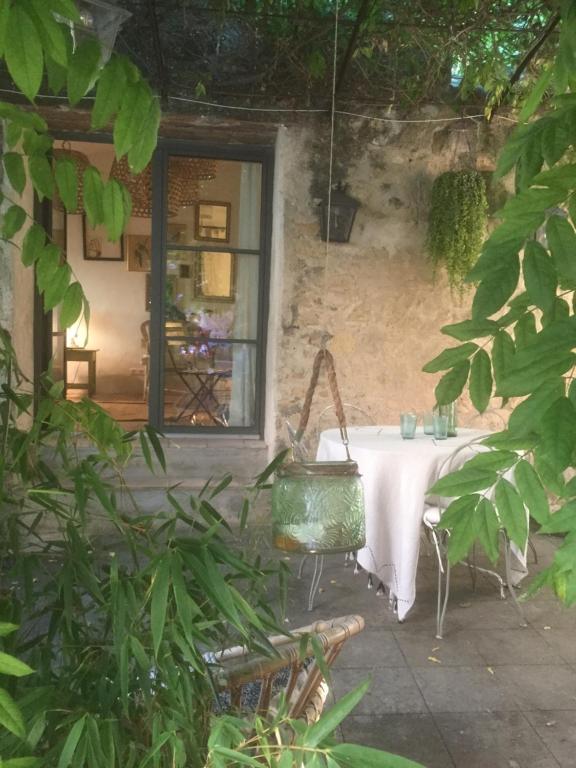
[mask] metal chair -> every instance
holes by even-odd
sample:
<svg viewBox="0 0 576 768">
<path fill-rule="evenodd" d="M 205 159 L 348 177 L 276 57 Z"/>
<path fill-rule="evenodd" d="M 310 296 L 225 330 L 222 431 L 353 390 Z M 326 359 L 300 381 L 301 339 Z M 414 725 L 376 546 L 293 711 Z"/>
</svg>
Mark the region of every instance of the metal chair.
<svg viewBox="0 0 576 768">
<path fill-rule="evenodd" d="M 435 496 L 427 499 L 422 523 L 432 536 L 438 563 L 437 604 L 436 638 L 442 640 L 445 617 L 449 600 L 451 567 L 447 557 L 447 550 L 449 531 L 438 528 L 443 512 L 454 499 Z M 505 579 L 494 570 L 481 567 L 469 560 L 463 562 L 470 570 L 471 574 L 477 572 L 484 573 L 496 579 L 499 586 L 501 599 L 506 599 L 506 588 L 521 619 L 521 625 L 526 627 L 526 621 L 514 590 L 511 559 L 511 541 L 502 527 L 500 534 L 503 542 L 505 573 Z M 476 453 L 482 450 L 489 450 L 489 447 L 481 445 L 487 434 L 476 438 L 460 446 L 440 465 L 436 480 L 459 468 Z"/>
<path fill-rule="evenodd" d="M 362 631 L 365 623 L 363 617 L 357 614 L 318 622 L 295 630 L 288 635 L 271 636 L 269 640 L 277 652 L 275 657 L 249 653 L 245 647 L 230 648 L 214 655 L 214 678 L 219 695 L 218 705 L 236 710 L 253 710 L 264 716 L 275 707 L 275 697 L 283 690 L 288 704 L 288 717 L 302 719 L 309 724 L 317 721 L 321 714 L 329 689 L 315 659 L 315 649 L 312 638 L 317 641 L 323 652 L 326 665 L 330 667 L 340 652 L 345 642 Z M 310 635 L 305 651 L 301 646 L 301 638 L 306 635 Z"/>
</svg>

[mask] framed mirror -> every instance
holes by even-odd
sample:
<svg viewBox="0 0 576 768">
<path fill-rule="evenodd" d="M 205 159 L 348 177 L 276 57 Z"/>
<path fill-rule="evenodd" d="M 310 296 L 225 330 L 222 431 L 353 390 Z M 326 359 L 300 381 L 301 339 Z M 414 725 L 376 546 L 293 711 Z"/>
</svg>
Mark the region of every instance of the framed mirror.
<svg viewBox="0 0 576 768">
<path fill-rule="evenodd" d="M 198 201 L 196 206 L 195 229 L 195 239 L 202 241 L 229 242 L 230 238 L 230 221 L 231 203 L 204 201 Z"/>
<path fill-rule="evenodd" d="M 196 296 L 215 301 L 233 301 L 235 297 L 235 255 L 229 252 L 201 252 L 198 257 L 196 281 Z"/>
</svg>

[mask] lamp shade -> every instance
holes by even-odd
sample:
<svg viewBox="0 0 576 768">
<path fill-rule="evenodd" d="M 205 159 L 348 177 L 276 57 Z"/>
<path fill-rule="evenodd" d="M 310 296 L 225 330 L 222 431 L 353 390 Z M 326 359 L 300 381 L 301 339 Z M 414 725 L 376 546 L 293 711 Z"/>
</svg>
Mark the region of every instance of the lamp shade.
<svg viewBox="0 0 576 768">
<path fill-rule="evenodd" d="M 321 206 L 321 238 L 325 241 L 345 243 L 349 241 L 356 213 L 360 205 L 356 199 L 348 195 L 342 185 L 338 185 L 331 193 L 330 200 L 326 199 Z"/>
<path fill-rule="evenodd" d="M 121 26 L 132 14 L 126 10 L 103 0 L 76 0 L 81 22 L 74 24 L 73 33 L 75 40 L 87 35 L 95 36 L 103 47 L 103 64 L 107 61 L 114 47 L 116 38 Z"/>
</svg>

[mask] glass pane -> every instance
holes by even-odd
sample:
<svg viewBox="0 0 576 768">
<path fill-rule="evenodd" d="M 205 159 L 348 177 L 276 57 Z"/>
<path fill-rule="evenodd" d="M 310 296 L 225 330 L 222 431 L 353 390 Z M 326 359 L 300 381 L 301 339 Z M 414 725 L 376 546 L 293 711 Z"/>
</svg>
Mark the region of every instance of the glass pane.
<svg viewBox="0 0 576 768">
<path fill-rule="evenodd" d="M 210 427 L 252 427 L 255 423 L 256 347 L 250 344 L 233 344 L 213 339 L 186 335 L 186 323 L 177 321 L 166 321 L 165 329 L 164 424 L 169 425 Z"/>
<path fill-rule="evenodd" d="M 230 247 L 254 250 L 259 250 L 260 244 L 261 179 L 262 173 L 261 163 L 218 160 L 202 158 L 172 156 L 169 161 L 168 182 L 168 219 L 167 238 L 169 245 L 200 245 L 204 243 L 213 246 L 220 244 Z"/>
<path fill-rule="evenodd" d="M 196 252 L 169 250 L 166 266 L 165 320 L 185 322 L 185 335 L 256 340 L 257 326 L 259 279 L 259 256 L 255 254 L 234 254 L 226 251 L 218 252 Z"/>
</svg>

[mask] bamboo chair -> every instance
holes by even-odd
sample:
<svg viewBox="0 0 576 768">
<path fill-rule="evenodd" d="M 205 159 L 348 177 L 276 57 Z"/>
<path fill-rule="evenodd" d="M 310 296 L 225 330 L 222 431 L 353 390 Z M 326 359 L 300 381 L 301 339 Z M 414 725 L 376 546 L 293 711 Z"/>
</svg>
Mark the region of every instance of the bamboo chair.
<svg viewBox="0 0 576 768">
<path fill-rule="evenodd" d="M 268 638 L 279 654 L 271 657 L 250 653 L 242 646 L 226 649 L 214 655 L 217 668 L 214 676 L 217 687 L 222 693 L 219 697 L 220 704 L 235 710 L 253 709 L 264 717 L 274 708 L 279 693 L 284 691 L 288 705 L 288 716 L 294 719 L 302 719 L 309 724 L 319 719 L 329 690 L 315 659 L 312 642 L 309 638 L 304 654 L 300 652 L 300 638 L 307 634 L 317 639 L 324 654 L 326 665 L 330 667 L 349 638 L 360 633 L 364 627 L 364 619 L 357 614 L 314 623 L 297 629 L 288 636 L 280 635 Z M 255 699 L 251 707 L 245 705 L 250 699 Z"/>
</svg>

